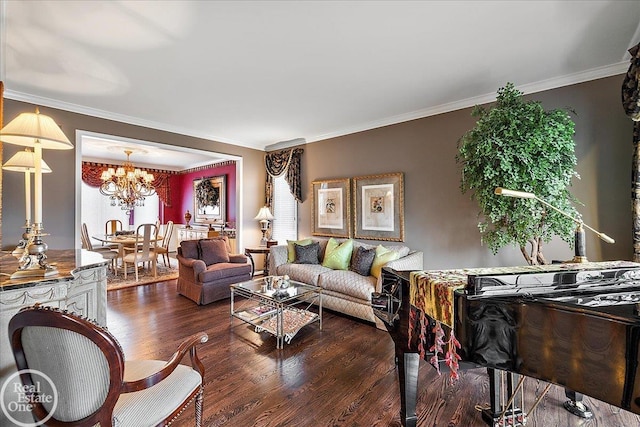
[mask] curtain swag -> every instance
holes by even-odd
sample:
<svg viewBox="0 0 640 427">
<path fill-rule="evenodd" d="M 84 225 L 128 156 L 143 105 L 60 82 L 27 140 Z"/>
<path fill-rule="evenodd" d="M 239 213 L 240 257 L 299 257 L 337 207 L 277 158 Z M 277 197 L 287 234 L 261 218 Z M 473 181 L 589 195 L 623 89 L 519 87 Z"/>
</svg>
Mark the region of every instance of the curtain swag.
<svg viewBox="0 0 640 427">
<path fill-rule="evenodd" d="M 631 56 L 631 63 L 622 85 L 622 103 L 626 114 L 634 121 L 633 134 L 632 178 L 632 210 L 634 261 L 639 263 L 640 259 L 640 43 L 628 50 Z"/>
<path fill-rule="evenodd" d="M 301 156 L 304 150 L 300 148 L 293 148 L 269 153 L 265 155 L 265 166 L 267 173 L 265 188 L 266 205 L 272 207 L 273 191 L 273 178 L 280 177 L 284 172 L 286 182 L 288 183 L 291 193 L 298 203 L 302 203 L 301 162 Z"/>
<path fill-rule="evenodd" d="M 171 207 L 171 198 L 169 180 L 170 176 L 176 173 L 165 171 L 148 169 L 146 170 L 154 174 L 154 180 L 153 185 L 160 200 L 166 207 Z M 120 166 L 100 163 L 86 162 L 82 162 L 82 181 L 92 187 L 100 187 L 102 183 L 101 176 L 102 172 L 105 168 L 112 167 L 116 168 Z"/>
</svg>

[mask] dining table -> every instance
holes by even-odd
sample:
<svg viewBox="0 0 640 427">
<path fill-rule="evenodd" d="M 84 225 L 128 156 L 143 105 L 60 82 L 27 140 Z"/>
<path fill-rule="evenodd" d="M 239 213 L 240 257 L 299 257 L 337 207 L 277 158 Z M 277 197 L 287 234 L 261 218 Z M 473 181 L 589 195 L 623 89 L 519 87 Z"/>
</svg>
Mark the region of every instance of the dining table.
<svg viewBox="0 0 640 427">
<path fill-rule="evenodd" d="M 134 233 L 130 234 L 116 234 L 100 234 L 91 236 L 92 238 L 105 244 L 118 244 L 118 259 L 122 261 L 125 251 L 134 249 L 136 245 L 142 243 L 143 236 L 138 236 Z M 150 236 L 150 240 L 152 244 L 163 240 L 163 236 L 158 234 Z"/>
</svg>

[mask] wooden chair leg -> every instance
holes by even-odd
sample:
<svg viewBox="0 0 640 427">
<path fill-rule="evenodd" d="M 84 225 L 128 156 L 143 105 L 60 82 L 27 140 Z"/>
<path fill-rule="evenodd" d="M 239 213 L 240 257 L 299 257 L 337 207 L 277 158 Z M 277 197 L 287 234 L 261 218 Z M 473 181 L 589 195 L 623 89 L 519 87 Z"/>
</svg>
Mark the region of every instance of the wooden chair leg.
<svg viewBox="0 0 640 427">
<path fill-rule="evenodd" d="M 123 263 L 124 277 L 126 281 L 127 278 L 127 264 L 123 259 Z"/>
<path fill-rule="evenodd" d="M 135 271 L 136 283 L 139 279 L 138 272 L 138 263 L 134 263 L 135 267 Z"/>
<path fill-rule="evenodd" d="M 195 407 L 195 426 L 197 427 L 201 427 L 203 411 L 203 391 L 202 386 L 196 398 Z"/>
</svg>

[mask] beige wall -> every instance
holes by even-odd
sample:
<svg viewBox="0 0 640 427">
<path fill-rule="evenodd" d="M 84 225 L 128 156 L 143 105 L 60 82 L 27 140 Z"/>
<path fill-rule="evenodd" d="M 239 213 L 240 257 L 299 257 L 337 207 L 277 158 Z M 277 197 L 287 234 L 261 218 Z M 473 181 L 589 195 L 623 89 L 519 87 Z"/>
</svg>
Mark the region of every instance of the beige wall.
<svg viewBox="0 0 640 427">
<path fill-rule="evenodd" d="M 318 179 L 341 178 L 390 172 L 405 172 L 405 208 L 406 244 L 425 252 L 425 268 L 448 268 L 523 264 L 524 260 L 517 248 L 504 248 L 496 257 L 482 245 L 477 227 L 477 204 L 459 190 L 460 173 L 455 161 L 458 139 L 475 124 L 467 109 L 305 145 L 302 164 L 303 194 L 304 203 L 299 208 L 299 236 L 311 235 L 311 181 Z M 622 75 L 535 94 L 529 97 L 541 101 L 546 109 L 571 107 L 575 110 L 577 169 L 582 179 L 575 182 L 572 191 L 586 206 L 577 206 L 586 223 L 617 239 L 615 245 L 607 245 L 588 233 L 587 252 L 591 260 L 630 259 L 632 255 L 630 197 L 632 141 L 632 123 L 623 112 L 620 99 Z M 244 241 L 249 245 L 260 239 L 253 217 L 263 202 L 263 153 L 230 145 L 158 131 L 51 109 L 42 108 L 42 113 L 53 115 L 70 137 L 78 129 L 238 155 L 244 158 L 243 185 L 244 207 L 243 222 L 246 233 Z M 72 246 L 74 202 L 72 161 L 67 153 L 50 150 L 45 153 L 46 159 L 55 172 L 45 178 L 44 216 L 46 229 L 54 234 L 48 239 L 49 245 L 60 248 Z M 17 240 L 23 220 L 22 202 L 14 203 L 22 189 L 20 174 L 5 174 L 3 217 L 4 246 Z M 573 253 L 563 241 L 553 241 L 544 251 L 548 259 L 570 259 Z M 5 100 L 5 122 L 34 106 Z M 16 150 L 6 145 L 4 158 L 9 158 Z"/>
<path fill-rule="evenodd" d="M 242 191 L 243 204 L 242 209 L 243 241 L 252 244 L 260 240 L 261 234 L 253 218 L 264 202 L 264 180 L 265 175 L 262 151 L 146 128 L 45 107 L 40 107 L 41 113 L 49 115 L 55 119 L 67 136 L 75 145 L 76 130 L 100 133 L 135 139 L 217 152 L 242 157 L 243 170 L 242 175 L 243 186 Z M 75 166 L 76 162 L 74 150 L 45 150 L 42 155 L 54 172 L 43 177 L 43 220 L 46 233 L 52 234 L 44 239 L 51 249 L 71 248 L 76 246 L 76 220 L 75 216 L 77 191 Z M 24 176 L 19 173 L 3 171 L 2 244 L 4 249 L 13 248 L 20 238 L 24 221 Z M 20 112 L 35 111 L 35 106 L 26 103 L 5 99 L 4 108 L 5 124 L 16 117 Z M 4 160 L 9 158 L 22 147 L 4 144 Z"/>
<path fill-rule="evenodd" d="M 311 182 L 318 179 L 341 178 L 390 172 L 405 172 L 405 204 L 406 242 L 410 247 L 423 250 L 425 268 L 442 268 L 511 265 L 521 265 L 525 261 L 516 247 L 505 248 L 495 256 L 487 248 L 482 246 L 477 228 L 477 204 L 459 190 L 460 172 L 455 160 L 458 139 L 475 124 L 470 109 L 458 111 L 309 144 L 305 148 L 303 164 L 304 202 L 300 209 L 299 235 L 304 236 L 311 234 Z M 586 223 L 616 238 L 616 244 L 609 245 L 588 234 L 587 253 L 591 260 L 614 259 L 630 259 L 632 255 L 630 199 L 629 195 L 632 146 L 632 123 L 623 113 L 620 98 L 622 75 L 536 94 L 529 97 L 541 101 L 546 109 L 571 107 L 575 110 L 577 170 L 583 179 L 575 182 L 572 191 L 586 206 L 577 206 Z M 569 260 L 573 254 L 567 244 L 558 239 L 545 248 L 547 259 Z"/>
</svg>

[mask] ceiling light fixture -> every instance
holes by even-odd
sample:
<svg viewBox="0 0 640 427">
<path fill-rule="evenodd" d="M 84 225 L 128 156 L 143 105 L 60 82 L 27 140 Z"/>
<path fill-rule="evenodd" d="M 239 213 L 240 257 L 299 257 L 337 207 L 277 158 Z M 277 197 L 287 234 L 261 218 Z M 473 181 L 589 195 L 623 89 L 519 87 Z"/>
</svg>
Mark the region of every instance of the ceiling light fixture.
<svg viewBox="0 0 640 427">
<path fill-rule="evenodd" d="M 135 207 L 144 206 L 144 201 L 146 197 L 156 194 L 155 187 L 153 186 L 154 176 L 146 171 L 136 168 L 130 160 L 130 156 L 133 152 L 131 149 L 123 150 L 127 156 L 127 159 L 122 166 L 116 169 L 110 168 L 102 172 L 101 178 L 103 182 L 99 189 L 100 193 L 111 198 L 111 206 L 118 205 L 129 214 Z"/>
</svg>

